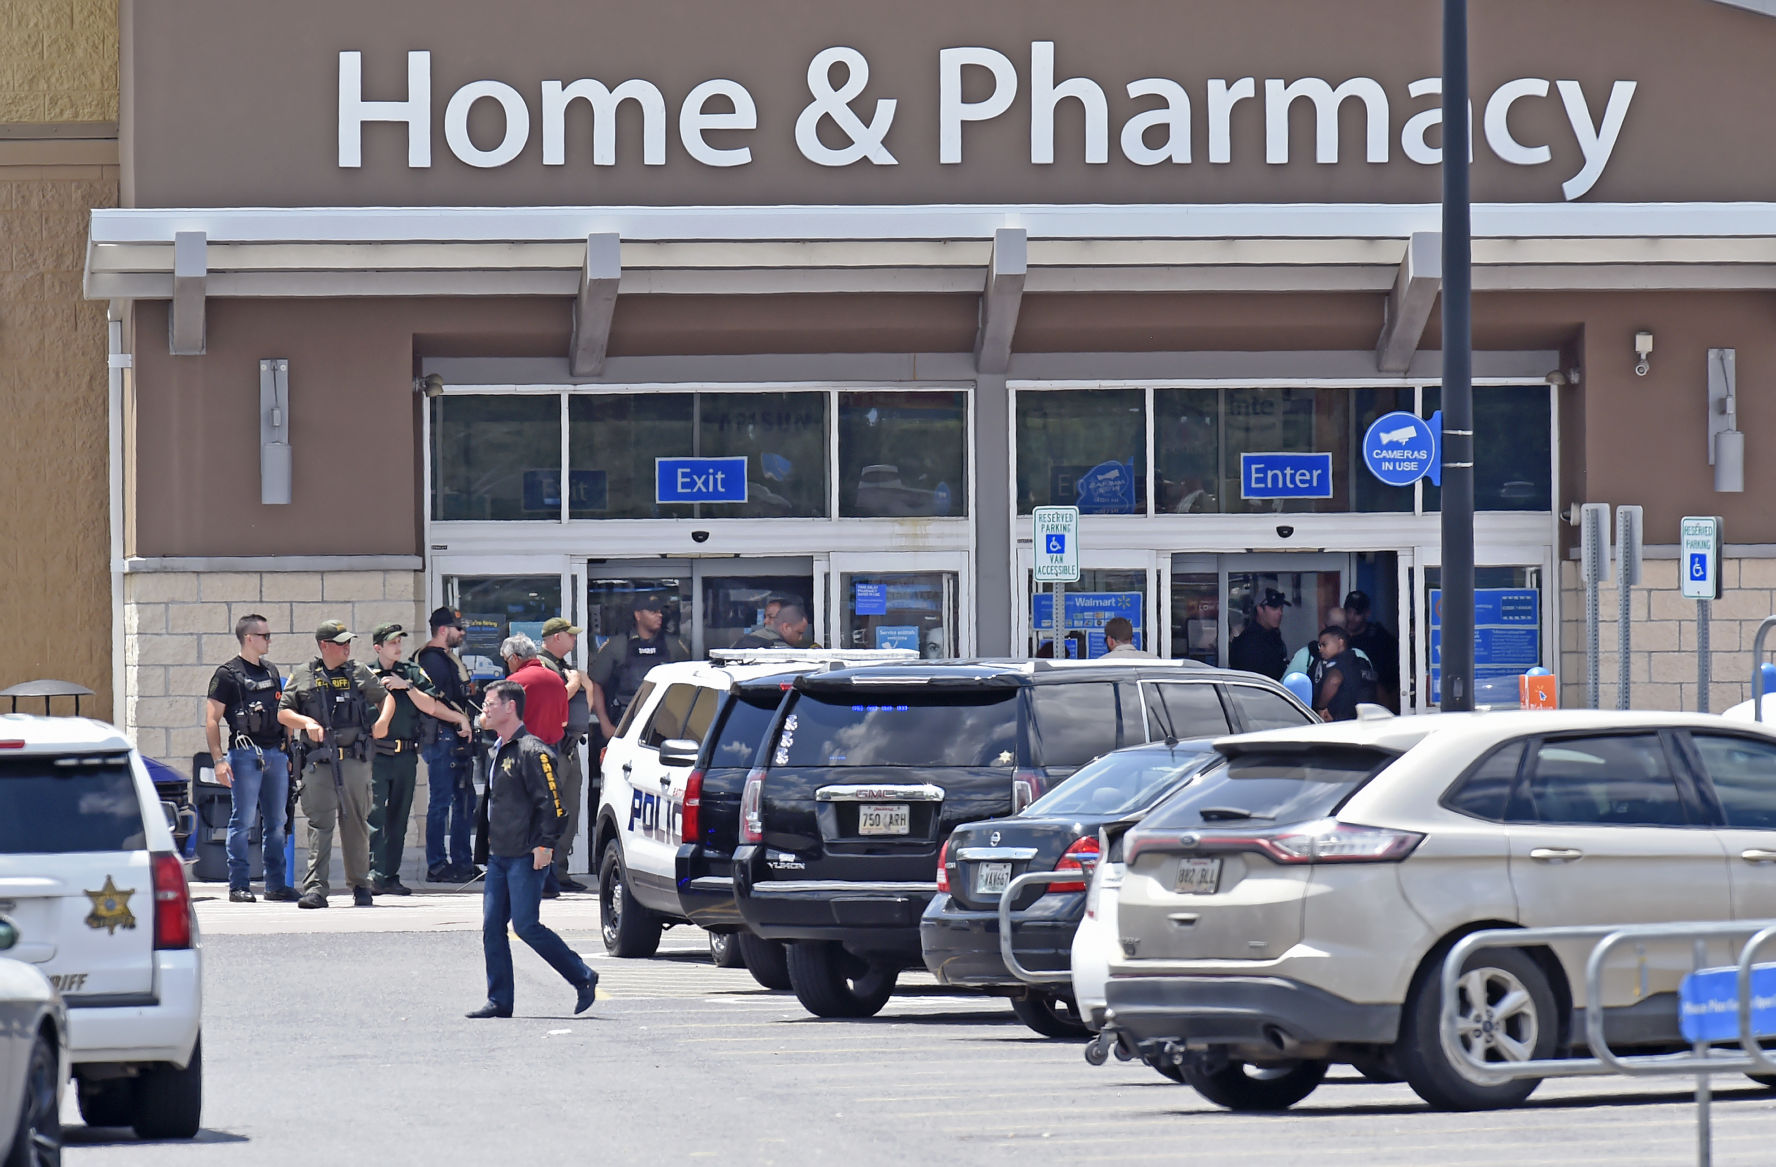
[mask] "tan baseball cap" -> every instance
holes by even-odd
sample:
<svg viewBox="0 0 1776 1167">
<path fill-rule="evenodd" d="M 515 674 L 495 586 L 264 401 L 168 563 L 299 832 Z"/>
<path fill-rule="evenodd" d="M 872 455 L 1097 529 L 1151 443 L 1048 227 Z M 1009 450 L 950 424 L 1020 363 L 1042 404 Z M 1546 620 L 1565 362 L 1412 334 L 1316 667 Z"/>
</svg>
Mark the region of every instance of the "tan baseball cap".
<svg viewBox="0 0 1776 1167">
<path fill-rule="evenodd" d="M 541 628 L 541 634 L 544 638 L 561 632 L 565 632 L 578 636 L 583 629 L 573 625 L 566 619 L 562 617 L 554 617 L 544 622 Z"/>
<path fill-rule="evenodd" d="M 337 620 L 329 620 L 321 624 L 316 630 L 315 635 L 317 642 L 331 642 L 341 644 L 348 644 L 355 638 L 355 634 L 348 630 L 344 623 Z"/>
</svg>

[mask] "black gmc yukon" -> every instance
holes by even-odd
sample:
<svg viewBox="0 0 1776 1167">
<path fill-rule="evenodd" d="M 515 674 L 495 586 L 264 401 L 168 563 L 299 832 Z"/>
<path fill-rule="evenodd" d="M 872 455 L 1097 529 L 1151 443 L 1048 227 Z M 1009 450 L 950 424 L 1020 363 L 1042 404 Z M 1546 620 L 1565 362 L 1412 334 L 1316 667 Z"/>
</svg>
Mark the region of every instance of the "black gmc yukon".
<svg viewBox="0 0 1776 1167">
<path fill-rule="evenodd" d="M 902 969 L 923 967 L 919 919 L 935 893 L 937 855 L 956 825 L 1015 813 L 1098 753 L 1189 732 L 1149 712 L 1148 687 L 1219 671 L 1193 662 L 1142 660 L 1116 664 L 1037 661 L 905 664 L 830 670 L 798 676 L 778 711 L 743 790 L 739 846 L 733 864 L 735 896 L 746 925 L 761 938 L 788 942 L 788 973 L 803 1007 L 820 1016 L 872 1016 L 885 1004 Z M 1274 697 L 1278 724 L 1299 725 L 1301 710 L 1279 687 Z"/>
</svg>

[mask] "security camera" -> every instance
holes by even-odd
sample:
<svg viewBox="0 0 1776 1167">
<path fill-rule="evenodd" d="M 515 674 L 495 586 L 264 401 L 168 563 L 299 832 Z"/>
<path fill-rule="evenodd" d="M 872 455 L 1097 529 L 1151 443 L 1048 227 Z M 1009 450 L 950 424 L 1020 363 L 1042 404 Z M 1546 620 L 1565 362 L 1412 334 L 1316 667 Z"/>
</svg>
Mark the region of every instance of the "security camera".
<svg viewBox="0 0 1776 1167">
<path fill-rule="evenodd" d="M 710 537 L 710 532 L 706 530 L 696 530 L 691 532 L 691 539 L 696 543 L 701 544 L 707 542 Z"/>
<path fill-rule="evenodd" d="M 1635 364 L 1634 369 L 1635 375 L 1644 377 L 1650 373 L 1650 362 L 1646 360 L 1642 359 Z"/>
<path fill-rule="evenodd" d="M 443 378 L 439 374 L 433 373 L 420 378 L 414 378 L 414 391 L 428 398 L 435 398 L 442 395 L 444 388 Z"/>
<path fill-rule="evenodd" d="M 1650 356 L 1653 350 L 1654 342 L 1653 332 L 1646 330 L 1640 330 L 1635 333 L 1634 342 L 1634 348 L 1638 358 L 1634 370 L 1637 376 L 1646 376 L 1650 371 Z"/>
<path fill-rule="evenodd" d="M 1285 539 L 1292 537 L 1294 533 L 1294 527 L 1287 525 L 1280 525 L 1275 528 L 1278 537 Z"/>
</svg>

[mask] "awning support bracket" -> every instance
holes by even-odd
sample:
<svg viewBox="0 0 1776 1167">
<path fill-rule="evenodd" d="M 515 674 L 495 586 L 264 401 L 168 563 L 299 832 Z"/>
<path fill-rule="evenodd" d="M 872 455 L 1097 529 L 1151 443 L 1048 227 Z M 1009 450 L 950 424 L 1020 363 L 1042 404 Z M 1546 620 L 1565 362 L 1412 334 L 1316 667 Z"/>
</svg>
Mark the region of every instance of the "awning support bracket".
<svg viewBox="0 0 1776 1167">
<path fill-rule="evenodd" d="M 577 377 L 597 376 L 603 371 L 621 275 L 620 236 L 614 232 L 588 235 L 584 266 L 574 309 L 569 355 L 570 373 Z"/>
<path fill-rule="evenodd" d="M 1441 287 L 1442 277 L 1441 232 L 1415 232 L 1410 236 L 1394 285 L 1387 298 L 1383 325 L 1376 349 L 1377 367 L 1382 373 L 1406 373 L 1419 346 Z"/>
<path fill-rule="evenodd" d="M 1028 263 L 1027 232 L 1022 228 L 999 228 L 995 230 L 990 265 L 980 304 L 979 323 L 975 353 L 977 371 L 984 374 L 1004 374 L 1008 368 L 1016 325 L 1027 275 Z"/>
<path fill-rule="evenodd" d="M 178 356 L 202 355 L 206 352 L 205 303 L 207 272 L 207 238 L 203 231 L 179 231 L 174 234 L 173 294 L 169 314 L 169 353 Z"/>
</svg>

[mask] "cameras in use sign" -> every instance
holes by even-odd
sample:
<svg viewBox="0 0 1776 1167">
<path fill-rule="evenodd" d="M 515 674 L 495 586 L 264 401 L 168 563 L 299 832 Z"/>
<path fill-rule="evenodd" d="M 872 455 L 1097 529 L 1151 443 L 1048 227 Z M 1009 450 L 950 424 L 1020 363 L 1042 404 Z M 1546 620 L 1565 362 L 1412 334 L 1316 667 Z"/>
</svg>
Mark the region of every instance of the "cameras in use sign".
<svg viewBox="0 0 1776 1167">
<path fill-rule="evenodd" d="M 1680 574 L 1681 594 L 1686 598 L 1700 600 L 1716 600 L 1722 597 L 1720 566 L 1722 539 L 1720 517 L 1684 517 L 1680 525 Z"/>
<path fill-rule="evenodd" d="M 1036 582 L 1075 582 L 1080 578 L 1078 541 L 1079 509 L 1075 507 L 1048 506 L 1035 508 L 1033 512 L 1034 560 L 1034 578 Z"/>
</svg>

